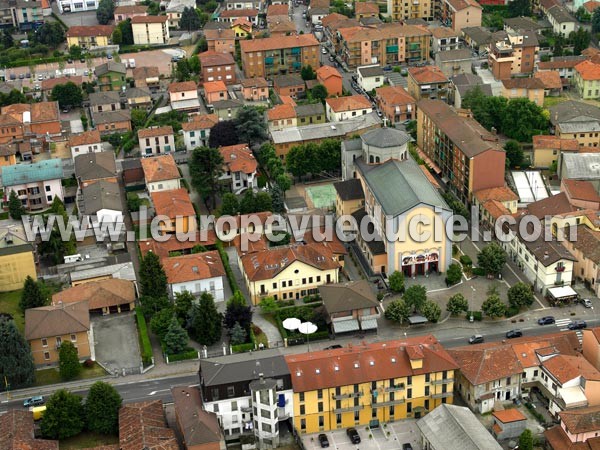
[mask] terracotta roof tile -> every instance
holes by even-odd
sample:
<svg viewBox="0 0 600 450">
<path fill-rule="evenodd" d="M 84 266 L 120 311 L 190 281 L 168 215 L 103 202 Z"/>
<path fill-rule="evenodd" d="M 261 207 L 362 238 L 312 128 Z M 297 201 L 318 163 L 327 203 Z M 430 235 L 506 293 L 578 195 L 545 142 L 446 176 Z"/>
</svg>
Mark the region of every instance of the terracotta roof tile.
<svg viewBox="0 0 600 450">
<path fill-rule="evenodd" d="M 195 211 L 188 192 L 185 188 L 181 188 L 179 189 L 156 192 L 151 193 L 152 202 L 155 209 L 156 215 L 163 215 L 175 220 L 176 216 L 191 217 L 195 217 Z"/>
<path fill-rule="evenodd" d="M 243 87 L 255 87 L 259 88 L 264 87 L 268 87 L 268 83 L 265 78 L 261 77 L 255 77 L 253 78 L 247 78 L 243 80 L 241 80 L 241 83 Z"/>
<path fill-rule="evenodd" d="M 195 81 L 185 81 L 181 82 L 171 83 L 168 88 L 168 92 L 170 93 L 174 93 L 192 91 L 197 91 L 198 87 Z"/>
<path fill-rule="evenodd" d="M 132 70 L 134 80 L 144 80 L 148 78 L 156 78 L 160 76 L 160 73 L 158 67 L 150 67 L 137 67 Z"/>
<path fill-rule="evenodd" d="M 527 212 L 542 220 L 547 215 L 552 215 L 561 214 L 577 210 L 569 201 L 567 195 L 563 192 L 538 201 L 531 203 L 527 206 Z"/>
<path fill-rule="evenodd" d="M 510 79 L 501 80 L 505 89 L 544 89 L 544 84 L 541 79 L 537 78 L 514 78 Z"/>
<path fill-rule="evenodd" d="M 138 131 L 138 138 L 144 138 L 157 137 L 167 135 L 173 135 L 174 133 L 172 126 L 157 126 L 143 129 Z"/>
<path fill-rule="evenodd" d="M 223 276 L 225 275 L 225 270 L 218 251 L 217 250 L 200 253 L 166 258 L 161 261 L 166 274 L 169 284 L 181 283 Z"/>
<path fill-rule="evenodd" d="M 119 411 L 119 441 L 121 450 L 179 450 L 179 446 L 176 439 L 174 431 L 169 428 L 163 410 L 162 401 L 156 400 L 147 402 L 131 403 L 123 405 Z"/>
<path fill-rule="evenodd" d="M 582 5 L 590 14 L 594 12 L 599 6 L 600 8 L 600 2 L 596 1 L 587 1 Z"/>
<path fill-rule="evenodd" d="M 354 95 L 350 96 L 331 98 L 327 98 L 326 102 L 331 108 L 335 112 L 340 112 L 357 110 L 367 108 L 372 108 L 371 104 L 364 96 L 360 95 Z"/>
<path fill-rule="evenodd" d="M 509 423 L 523 420 L 527 420 L 527 417 L 521 413 L 518 409 L 512 408 L 511 409 L 496 411 L 492 412 L 492 415 L 499 420 L 504 423 Z"/>
<path fill-rule="evenodd" d="M 198 55 L 202 67 L 210 67 L 224 65 L 234 65 L 235 61 L 231 53 L 221 53 L 209 50 Z"/>
<path fill-rule="evenodd" d="M 583 200 L 593 202 L 600 202 L 600 197 L 593 184 L 589 181 L 581 180 L 563 179 L 562 184 L 571 199 Z"/>
<path fill-rule="evenodd" d="M 168 17 L 165 15 L 161 16 L 135 16 L 131 19 L 131 23 L 134 24 L 158 23 L 165 23 L 168 21 Z"/>
<path fill-rule="evenodd" d="M 580 376 L 589 381 L 600 381 L 600 372 L 593 366 L 581 355 L 564 355 L 560 354 L 542 362 L 542 365 L 561 385 Z"/>
<path fill-rule="evenodd" d="M 80 332 L 87 332 L 90 328 L 90 321 L 87 302 L 79 302 L 74 304 L 55 306 L 48 306 L 36 308 L 30 308 L 25 311 L 25 336 L 27 340 L 44 338 L 67 335 Z"/>
<path fill-rule="evenodd" d="M 452 349 L 448 351 L 460 367 L 461 373 L 474 385 L 478 385 L 498 379 L 522 373 L 522 367 L 511 346 L 506 344 L 501 344 L 491 343 Z"/>
<path fill-rule="evenodd" d="M 114 13 L 115 15 L 120 14 L 143 14 L 147 12 L 148 8 L 147 6 L 141 5 L 126 5 L 124 6 L 119 6 L 115 8 Z"/>
<path fill-rule="evenodd" d="M 338 30 L 344 41 L 348 43 L 370 41 L 376 41 L 404 37 L 430 36 L 431 32 L 427 28 L 416 25 L 403 25 L 396 23 L 382 24 L 376 27 L 357 26 L 346 28 L 342 28 Z"/>
<path fill-rule="evenodd" d="M 44 80 L 41 83 L 41 87 L 42 91 L 50 91 L 57 85 L 61 84 L 65 84 L 71 82 L 79 86 L 81 86 L 83 82 L 83 76 L 72 76 L 68 77 L 64 77 L 60 77 L 52 79 Z"/>
<path fill-rule="evenodd" d="M 600 64 L 598 64 L 587 60 L 581 62 L 575 66 L 575 71 L 578 72 L 583 80 L 600 80 Z"/>
<path fill-rule="evenodd" d="M 267 111 L 267 115 L 268 121 L 287 119 L 294 118 L 296 117 L 296 112 L 294 106 L 286 104 L 280 104 L 282 105 L 277 105 Z"/>
<path fill-rule="evenodd" d="M 576 354 L 579 344 L 578 338 L 574 332 L 560 332 L 541 336 L 517 338 L 510 343 L 523 368 L 528 368 L 540 365 L 539 356 L 555 354 Z"/>
<path fill-rule="evenodd" d="M 373 15 L 378 18 L 379 14 L 379 8 L 376 3 L 356 1 L 355 4 L 355 13 L 357 16 L 362 14 L 363 15 Z"/>
<path fill-rule="evenodd" d="M 171 389 L 177 420 L 177 424 L 185 442 L 186 448 L 198 448 L 203 445 L 208 446 L 213 443 L 220 444 L 224 439 L 218 417 L 215 413 L 207 411 L 203 408 L 203 404 L 199 388 L 184 386 L 178 386 Z"/>
<path fill-rule="evenodd" d="M 105 36 L 112 36 L 115 27 L 111 25 L 93 25 L 89 26 L 73 26 L 69 28 L 66 34 L 67 37 L 82 37 Z"/>
<path fill-rule="evenodd" d="M 206 94 L 227 91 L 227 88 L 224 82 L 220 80 L 216 81 L 214 81 L 204 82 L 203 86 L 205 93 Z"/>
<path fill-rule="evenodd" d="M 295 107 L 297 105 L 295 101 L 291 96 L 285 95 L 279 95 L 279 97 L 283 105 L 287 105 Z"/>
<path fill-rule="evenodd" d="M 59 115 L 58 102 L 54 102 L 42 102 L 30 104 L 14 104 L 6 106 L 2 108 L 2 115 L 6 114 L 10 115 L 17 120 L 22 123 L 24 122 L 23 113 L 28 112 L 30 113 L 31 123 L 42 123 L 59 121 Z"/>
<path fill-rule="evenodd" d="M 445 74 L 436 66 L 426 66 L 422 67 L 410 67 L 408 70 L 409 76 L 411 76 L 415 82 L 419 84 L 436 83 L 443 83 L 449 81 Z"/>
<path fill-rule="evenodd" d="M 392 105 L 396 105 L 415 104 L 415 99 L 401 86 L 386 86 L 375 89 L 376 97 L 380 98 L 385 101 L 385 103 Z"/>
<path fill-rule="evenodd" d="M 479 9 L 483 9 L 482 8 L 475 0 L 448 0 L 448 2 L 452 7 L 454 10 L 459 11 L 465 9 L 469 7 L 474 7 Z"/>
<path fill-rule="evenodd" d="M 207 246 L 213 246 L 216 242 L 216 233 L 212 230 L 203 230 L 202 232 L 198 231 L 189 241 L 180 241 L 174 237 L 170 238 L 163 242 L 156 241 L 153 239 L 140 240 L 138 245 L 143 258 L 148 252 L 153 252 L 161 259 L 169 257 L 170 254 L 174 252 L 187 252 L 192 250 L 194 246 L 198 245 Z"/>
<path fill-rule="evenodd" d="M 247 32 L 250 33 L 252 30 L 253 26 L 251 22 L 247 19 L 244 17 L 237 17 L 231 25 L 232 28 L 236 26 L 238 26 L 243 29 Z"/>
<path fill-rule="evenodd" d="M 539 79 L 542 83 L 545 89 L 562 89 L 563 86 L 562 83 L 559 72 L 555 71 L 539 71 L 534 74 L 534 78 Z"/>
<path fill-rule="evenodd" d="M 185 131 L 190 131 L 206 129 L 210 129 L 219 122 L 217 114 L 206 114 L 204 115 L 198 115 L 192 116 L 190 121 L 182 123 L 182 129 Z"/>
<path fill-rule="evenodd" d="M 439 39 L 451 37 L 459 37 L 461 36 L 459 32 L 447 27 L 438 27 L 431 30 L 433 37 Z"/>
<path fill-rule="evenodd" d="M 265 51 L 275 49 L 281 49 L 312 46 L 319 46 L 319 43 L 313 34 L 305 34 L 303 35 L 274 37 L 261 39 L 243 40 L 240 43 L 242 53 Z"/>
<path fill-rule="evenodd" d="M 74 147 L 82 145 L 88 145 L 102 143 L 99 130 L 91 130 L 89 131 L 78 134 L 72 135 L 69 139 L 69 147 Z"/>
<path fill-rule="evenodd" d="M 235 40 L 235 31 L 231 29 L 227 28 L 221 29 L 205 29 L 204 32 L 207 41 L 216 40 Z"/>
<path fill-rule="evenodd" d="M 218 148 L 223 158 L 225 164 L 232 173 L 238 172 L 242 172 L 246 174 L 251 174 L 257 171 L 258 164 L 248 144 L 239 144 Z"/>
<path fill-rule="evenodd" d="M 519 199 L 518 195 L 513 192 L 510 188 L 504 186 L 502 187 L 498 187 L 480 190 L 475 192 L 474 194 L 477 199 L 481 204 L 489 200 L 496 200 L 502 202 L 516 201 Z"/>
<path fill-rule="evenodd" d="M 568 431 L 573 435 L 584 433 L 600 432 L 600 406 L 590 406 L 592 407 L 578 408 L 579 409 L 561 411 L 559 414 L 561 420 L 565 425 Z"/>
<path fill-rule="evenodd" d="M 230 10 L 226 10 L 222 11 L 218 16 L 228 18 L 243 17 L 254 17 L 258 15 L 259 11 L 256 9 L 232 9 Z"/>
<path fill-rule="evenodd" d="M 59 450 L 59 441 L 55 440 L 34 439 L 34 423 L 32 413 L 27 410 L 17 410 L 13 409 L 7 411 L 4 415 L 0 416 L 0 449 L 5 450 Z"/>
<path fill-rule="evenodd" d="M 289 13 L 289 7 L 287 3 L 283 4 L 277 5 L 269 5 L 267 11 L 267 16 L 279 16 L 277 15 L 287 16 Z"/>
<path fill-rule="evenodd" d="M 110 279 L 86 283 L 71 287 L 52 296 L 52 304 L 57 306 L 62 303 L 65 304 L 87 301 L 90 310 L 92 310 L 134 302 L 136 297 L 134 284 L 131 281 L 122 279 Z"/>
<path fill-rule="evenodd" d="M 334 67 L 326 65 L 323 65 L 316 70 L 316 75 L 318 80 L 326 80 L 332 77 L 341 79 L 343 77 L 342 76 L 339 71 L 334 68 Z"/>
<path fill-rule="evenodd" d="M 144 172 L 146 183 L 178 179 L 180 178 L 179 170 L 172 154 L 165 154 L 167 155 L 162 155 L 151 157 L 141 159 L 141 164 Z"/>
<path fill-rule="evenodd" d="M 553 61 L 547 61 L 545 62 L 541 61 L 537 63 L 538 67 L 538 70 L 544 70 L 542 71 L 564 68 L 574 68 L 578 64 L 587 58 L 584 56 L 569 56 L 567 57 L 556 57 L 551 60 Z"/>
<path fill-rule="evenodd" d="M 562 151 L 579 151 L 579 142 L 575 139 L 567 139 L 561 138 L 557 136 L 545 135 L 537 135 L 533 137 L 533 145 L 534 149 L 540 148 L 541 149 L 550 149 Z"/>
</svg>

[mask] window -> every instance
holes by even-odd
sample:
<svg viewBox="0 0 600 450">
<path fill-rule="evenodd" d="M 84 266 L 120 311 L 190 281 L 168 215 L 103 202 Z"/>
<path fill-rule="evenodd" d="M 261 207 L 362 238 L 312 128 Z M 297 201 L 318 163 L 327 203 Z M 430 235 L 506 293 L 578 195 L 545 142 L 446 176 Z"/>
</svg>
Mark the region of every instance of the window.
<svg viewBox="0 0 600 450">
<path fill-rule="evenodd" d="M 317 397 L 318 399 L 322 399 L 323 397 L 323 390 L 321 389 L 320 388 L 317 392 Z M 285 285 L 284 286 L 285 288 Z"/>
<path fill-rule="evenodd" d="M 429 400 L 425 400 L 424 404 L 424 408 L 427 410 L 429 410 Z"/>
<path fill-rule="evenodd" d="M 230 398 L 235 396 L 235 387 L 233 386 L 228 386 L 227 389 L 227 394 L 229 398 Z"/>
<path fill-rule="evenodd" d="M 261 409 L 261 417 L 263 418 L 270 419 L 271 417 L 270 411 L 265 409 Z M 302 405 L 300 410 L 302 415 L 304 414 L 303 410 L 303 406 Z"/>
<path fill-rule="evenodd" d="M 237 401 L 233 401 L 232 403 L 231 401 L 231 411 L 236 411 L 238 410 L 238 406 Z"/>
<path fill-rule="evenodd" d="M 430 394 L 430 390 L 429 386 L 425 386 L 425 390 L 424 394 L 425 396 L 429 396 Z"/>
<path fill-rule="evenodd" d="M 50 355 L 49 352 L 44 352 L 44 358 L 45 360 L 49 360 L 50 359 Z"/>
<path fill-rule="evenodd" d="M 262 431 L 271 433 L 272 429 L 271 425 L 266 423 L 262 423 L 262 427 L 261 425 Z"/>
<path fill-rule="evenodd" d="M 409 388 L 408 387 L 407 392 L 406 398 L 412 398 L 412 388 Z"/>
<path fill-rule="evenodd" d="M 319 416 L 319 427 L 322 428 L 324 427 L 324 416 Z"/>
<path fill-rule="evenodd" d="M 46 192 L 50 192 L 51 188 L 50 186 L 45 186 L 45 188 Z"/>
<path fill-rule="evenodd" d="M 304 419 L 301 419 L 301 425 L 300 427 L 302 431 L 306 431 L 306 419 L 302 418 Z"/>
<path fill-rule="evenodd" d="M 300 405 L 300 415 L 305 415 L 305 405 Z"/>
<path fill-rule="evenodd" d="M 299 400 L 300 402 L 304 402 L 305 400 L 305 396 L 304 392 L 300 392 L 299 395 Z"/>
<path fill-rule="evenodd" d="M 42 341 L 42 345 L 43 347 L 47 347 L 48 346 L 47 341 L 47 339 L 46 338 L 42 338 L 41 341 Z"/>
<path fill-rule="evenodd" d="M 323 402 L 318 402 L 318 412 L 323 412 Z"/>
<path fill-rule="evenodd" d="M 70 340 L 73 342 L 76 342 L 76 334 L 71 334 L 70 336 Z"/>
<path fill-rule="evenodd" d="M 430 382 L 430 374 L 428 373 L 426 374 L 425 375 L 425 382 L 428 383 Z"/>
<path fill-rule="evenodd" d="M 56 344 L 58 348 L 60 346 L 62 342 L 62 338 L 60 337 L 56 337 Z"/>
</svg>

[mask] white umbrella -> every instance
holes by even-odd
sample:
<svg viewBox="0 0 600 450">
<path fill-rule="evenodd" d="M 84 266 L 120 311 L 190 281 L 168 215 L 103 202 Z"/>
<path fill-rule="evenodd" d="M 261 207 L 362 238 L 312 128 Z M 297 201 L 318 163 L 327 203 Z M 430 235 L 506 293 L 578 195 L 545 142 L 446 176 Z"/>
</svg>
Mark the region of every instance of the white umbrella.
<svg viewBox="0 0 600 450">
<path fill-rule="evenodd" d="M 301 324 L 300 320 L 296 318 L 288 318 L 284 320 L 282 324 L 285 329 L 291 331 L 297 330 Z"/>
<path fill-rule="evenodd" d="M 304 322 L 299 325 L 298 330 L 301 333 L 306 335 L 307 337 L 307 348 L 310 353 L 309 339 L 309 335 L 315 333 L 318 329 L 317 325 L 314 324 L 310 322 Z"/>
</svg>

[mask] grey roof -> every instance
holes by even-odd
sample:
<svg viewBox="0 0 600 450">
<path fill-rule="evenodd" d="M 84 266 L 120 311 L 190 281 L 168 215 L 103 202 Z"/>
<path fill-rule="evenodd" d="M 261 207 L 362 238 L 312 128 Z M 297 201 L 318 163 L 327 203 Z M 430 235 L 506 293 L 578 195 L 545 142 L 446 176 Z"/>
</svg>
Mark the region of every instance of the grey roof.
<svg viewBox="0 0 600 450">
<path fill-rule="evenodd" d="M 600 120 L 600 108 L 587 103 L 575 101 L 566 101 L 555 105 L 549 108 L 550 112 L 550 119 L 553 125 L 566 122 L 583 122 L 596 121 Z"/>
<path fill-rule="evenodd" d="M 122 170 L 129 170 L 141 168 L 141 159 L 139 158 L 130 158 L 121 161 L 121 166 Z"/>
<path fill-rule="evenodd" d="M 115 72 L 125 74 L 127 69 L 123 63 L 112 61 L 108 62 L 100 65 L 96 67 L 95 72 L 95 76 L 101 76 L 109 72 Z"/>
<path fill-rule="evenodd" d="M 290 374 L 288 367 L 282 354 L 279 349 L 271 349 L 258 352 L 243 353 L 208 359 L 202 359 L 200 362 L 200 368 L 202 379 L 202 384 L 207 387 L 248 381 L 258 379 L 261 372 L 265 378 L 286 376 Z"/>
<path fill-rule="evenodd" d="M 94 214 L 103 209 L 113 210 L 114 211 L 122 211 L 123 209 L 121 199 L 121 195 L 118 183 L 102 180 L 91 184 L 82 188 L 83 204 L 84 213 L 89 215 Z"/>
<path fill-rule="evenodd" d="M 372 219 L 367 218 L 368 214 L 364 208 L 363 208 L 356 211 L 351 214 L 354 218 L 359 227 L 363 227 L 362 222 L 366 217 L 368 221 L 366 223 L 367 230 L 372 239 L 367 239 L 365 243 L 369 249 L 370 253 L 373 255 L 381 255 L 386 254 L 386 249 L 383 240 L 375 228 Z"/>
<path fill-rule="evenodd" d="M 483 84 L 483 80 L 480 76 L 469 73 L 461 73 L 461 74 L 450 77 L 450 81 L 455 85 L 479 85 Z"/>
<path fill-rule="evenodd" d="M 362 149 L 362 139 L 360 138 L 354 138 L 356 139 L 346 140 L 342 141 L 341 145 L 342 149 L 342 152 L 347 151 L 361 151 Z"/>
<path fill-rule="evenodd" d="M 481 84 L 479 85 L 455 85 L 458 91 L 463 99 L 468 92 L 476 87 L 479 87 L 483 94 L 487 96 L 493 96 L 493 93 L 492 88 L 490 84 Z"/>
<path fill-rule="evenodd" d="M 75 161 L 75 173 L 77 177 L 83 181 L 90 180 L 94 180 L 113 177 L 117 175 L 115 156 L 113 152 L 105 152 L 89 153 L 76 156 Z"/>
<path fill-rule="evenodd" d="M 520 17 L 508 18 L 504 19 L 505 28 L 507 27 L 512 29 L 516 31 L 519 30 L 527 31 L 531 30 L 538 31 L 546 27 L 528 17 Z"/>
<path fill-rule="evenodd" d="M 377 65 L 375 66 L 358 67 L 357 70 L 362 76 L 363 77 L 370 77 L 383 76 L 384 72 L 381 66 Z"/>
<path fill-rule="evenodd" d="M 596 180 L 600 179 L 600 153 L 576 153 L 564 152 L 561 157 L 562 161 L 561 166 L 561 178 L 581 180 Z"/>
<path fill-rule="evenodd" d="M 132 262 L 126 262 L 106 266 L 106 265 L 98 267 L 90 267 L 86 264 L 82 265 L 87 268 L 80 270 L 74 269 L 68 273 L 71 281 L 77 281 L 102 277 L 108 277 L 136 281 L 135 271 Z"/>
<path fill-rule="evenodd" d="M 576 19 L 570 14 L 566 8 L 560 5 L 555 5 L 548 9 L 547 13 L 555 19 L 555 21 L 559 23 L 576 22 Z"/>
<path fill-rule="evenodd" d="M 366 26 L 378 25 L 382 23 L 383 23 L 378 17 L 374 17 L 367 16 L 360 18 L 359 21 L 361 25 Z"/>
<path fill-rule="evenodd" d="M 92 106 L 99 105 L 115 104 L 119 104 L 121 98 L 119 92 L 115 91 L 103 91 L 101 92 L 89 93 L 89 101 Z"/>
<path fill-rule="evenodd" d="M 213 108 L 216 110 L 230 108 L 240 108 L 244 106 L 244 104 L 242 101 L 233 99 L 227 99 L 225 100 L 221 100 L 213 102 Z"/>
<path fill-rule="evenodd" d="M 297 117 L 304 117 L 322 114 L 325 114 L 325 109 L 322 103 L 321 102 L 317 103 L 300 105 L 296 105 L 295 109 Z"/>
<path fill-rule="evenodd" d="M 490 43 L 492 34 L 490 31 L 482 27 L 466 27 L 461 30 L 463 34 L 468 37 L 479 45 L 482 45 Z"/>
<path fill-rule="evenodd" d="M 329 314 L 339 312 L 375 307 L 379 307 L 379 303 L 374 292 L 372 291 L 369 280 L 359 280 L 343 283 L 323 285 L 318 288 L 324 304 L 325 308 Z"/>
<path fill-rule="evenodd" d="M 424 204 L 449 210 L 448 206 L 426 177 L 417 163 L 411 158 L 404 161 L 389 160 L 384 163 L 375 165 L 368 165 L 361 158 L 357 158 L 355 164 L 362 174 L 365 181 L 382 208 L 384 213 L 389 216 L 397 216 L 418 205 Z"/>
<path fill-rule="evenodd" d="M 410 136 L 404 132 L 394 128 L 384 127 L 384 128 L 369 130 L 361 135 L 361 140 L 367 145 L 380 148 L 385 148 L 401 146 L 410 141 Z"/>
<path fill-rule="evenodd" d="M 432 450 L 458 449 L 463 450 L 498 450 L 503 449 L 472 412 L 467 408 L 449 404 L 442 404 L 416 422 L 417 426 L 425 440 L 429 442 Z"/>
<path fill-rule="evenodd" d="M 407 19 L 403 21 L 406 25 L 420 25 L 426 27 L 428 27 L 430 23 L 421 18 L 410 18 L 412 19 Z"/>
<path fill-rule="evenodd" d="M 309 9 L 309 14 L 312 18 L 313 15 L 328 15 L 329 13 L 329 8 L 325 7 L 315 7 Z"/>
<path fill-rule="evenodd" d="M 468 60 L 472 59 L 472 52 L 468 49 L 465 48 L 461 49 L 456 49 L 443 51 L 436 54 L 436 59 L 442 62 L 449 61 L 464 60 Z"/>
<path fill-rule="evenodd" d="M 288 74 L 282 75 L 273 76 L 273 86 L 285 87 L 301 85 L 304 85 L 304 81 L 299 74 Z"/>
<path fill-rule="evenodd" d="M 361 182 L 357 178 L 353 178 L 343 181 L 334 183 L 334 187 L 336 191 L 340 198 L 344 201 L 353 200 L 364 199 L 364 194 Z"/>
<path fill-rule="evenodd" d="M 117 111 L 94 112 L 92 113 L 94 124 L 100 124 L 116 122 L 131 121 L 131 114 L 129 110 L 115 110 Z"/>
<path fill-rule="evenodd" d="M 134 87 L 133 88 L 129 87 L 126 91 L 126 95 L 128 99 L 150 96 L 151 96 L 150 90 L 146 88 Z"/>
</svg>

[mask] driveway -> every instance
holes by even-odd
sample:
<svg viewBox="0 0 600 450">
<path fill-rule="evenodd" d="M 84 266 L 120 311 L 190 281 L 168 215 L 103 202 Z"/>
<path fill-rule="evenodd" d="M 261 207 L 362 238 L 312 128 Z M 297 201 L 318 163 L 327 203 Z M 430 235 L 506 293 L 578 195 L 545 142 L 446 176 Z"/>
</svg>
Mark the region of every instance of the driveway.
<svg viewBox="0 0 600 450">
<path fill-rule="evenodd" d="M 114 314 L 106 316 L 96 316 L 92 318 L 94 333 L 94 339 L 96 360 L 112 373 L 120 372 L 124 369 L 128 369 L 139 368 L 141 363 L 137 332 L 134 312 Z"/>
</svg>

